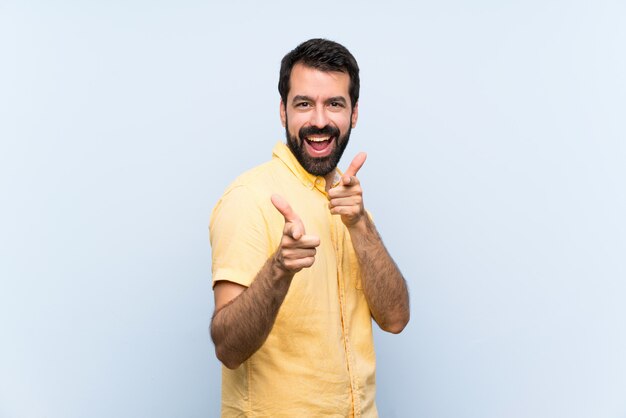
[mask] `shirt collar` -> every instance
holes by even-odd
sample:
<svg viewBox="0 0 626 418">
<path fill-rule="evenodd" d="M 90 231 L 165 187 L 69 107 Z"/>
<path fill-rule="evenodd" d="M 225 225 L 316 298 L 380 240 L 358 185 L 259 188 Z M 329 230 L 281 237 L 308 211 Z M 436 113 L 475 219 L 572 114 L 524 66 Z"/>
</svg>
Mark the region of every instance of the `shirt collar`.
<svg viewBox="0 0 626 418">
<path fill-rule="evenodd" d="M 325 185 L 325 178 L 321 176 L 316 176 L 308 172 L 304 169 L 285 143 L 278 141 L 274 147 L 273 152 L 273 157 L 282 161 L 302 183 L 306 188 L 311 189 L 316 188 L 323 193 L 326 194 Z M 342 172 L 337 168 L 335 168 L 335 180 L 333 187 L 338 183 L 341 178 Z"/>
</svg>

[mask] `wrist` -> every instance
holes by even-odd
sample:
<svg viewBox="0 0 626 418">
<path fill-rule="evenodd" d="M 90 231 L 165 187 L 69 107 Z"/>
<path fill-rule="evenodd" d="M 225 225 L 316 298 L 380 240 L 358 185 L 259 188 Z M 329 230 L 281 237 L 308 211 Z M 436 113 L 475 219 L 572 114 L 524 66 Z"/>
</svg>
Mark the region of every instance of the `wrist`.
<svg viewBox="0 0 626 418">
<path fill-rule="evenodd" d="M 348 230 L 351 236 L 356 235 L 367 234 L 371 227 L 371 222 L 368 215 L 364 214 L 359 220 L 352 224 L 347 227 Z"/>
<path fill-rule="evenodd" d="M 295 273 L 288 269 L 279 257 L 275 254 L 272 258 L 272 263 L 271 261 L 270 267 L 271 277 L 276 281 L 282 281 L 285 279 L 291 280 Z"/>
</svg>

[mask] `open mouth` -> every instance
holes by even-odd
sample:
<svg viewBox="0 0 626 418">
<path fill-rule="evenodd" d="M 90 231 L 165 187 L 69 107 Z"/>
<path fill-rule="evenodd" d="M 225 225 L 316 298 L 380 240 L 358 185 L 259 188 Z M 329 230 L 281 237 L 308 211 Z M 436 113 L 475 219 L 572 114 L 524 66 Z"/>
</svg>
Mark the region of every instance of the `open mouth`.
<svg viewBox="0 0 626 418">
<path fill-rule="evenodd" d="M 329 155 L 332 149 L 335 138 L 334 136 L 324 135 L 325 136 L 317 135 L 313 135 L 305 137 L 305 142 L 307 150 L 311 156 L 317 157 L 321 157 Z"/>
</svg>

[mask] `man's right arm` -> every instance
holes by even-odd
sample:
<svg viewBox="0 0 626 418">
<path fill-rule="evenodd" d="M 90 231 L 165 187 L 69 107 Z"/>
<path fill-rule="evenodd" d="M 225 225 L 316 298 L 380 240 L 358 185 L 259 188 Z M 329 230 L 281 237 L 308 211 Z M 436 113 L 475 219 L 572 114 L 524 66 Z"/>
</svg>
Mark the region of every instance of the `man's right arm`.
<svg viewBox="0 0 626 418">
<path fill-rule="evenodd" d="M 267 260 L 249 287 L 226 281 L 217 282 L 214 289 L 215 301 L 215 311 L 211 324 L 211 336 L 215 345 L 217 358 L 228 368 L 235 369 L 259 349 L 265 341 L 273 326 L 279 309 L 283 302 L 295 273 L 313 264 L 316 248 L 319 244 L 319 237 L 305 235 L 303 223 L 283 198 L 277 195 L 272 195 L 272 202 L 285 219 L 285 224 L 280 244 L 274 255 Z"/>
</svg>

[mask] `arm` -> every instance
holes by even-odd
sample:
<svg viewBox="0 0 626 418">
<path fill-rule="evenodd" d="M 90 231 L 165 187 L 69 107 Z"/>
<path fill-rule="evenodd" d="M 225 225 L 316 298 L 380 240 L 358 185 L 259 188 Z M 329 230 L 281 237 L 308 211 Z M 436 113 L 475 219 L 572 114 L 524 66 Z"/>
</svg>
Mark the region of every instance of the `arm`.
<svg viewBox="0 0 626 418">
<path fill-rule="evenodd" d="M 235 369 L 261 347 L 268 335 L 273 325 L 279 309 L 287 293 L 293 276 L 286 274 L 277 267 L 272 256 L 263 266 L 249 288 L 231 282 L 223 281 L 217 283 L 214 290 L 215 296 L 215 311 L 211 324 L 211 336 L 214 343 L 217 357 L 227 368 Z"/>
<path fill-rule="evenodd" d="M 402 331 L 408 322 L 410 316 L 408 291 L 406 282 L 395 263 L 386 249 L 373 223 L 369 218 L 364 208 L 360 183 L 356 174 L 365 161 L 366 155 L 360 152 L 355 158 L 342 178 L 341 183 L 329 191 L 330 201 L 329 206 L 332 214 L 340 215 L 350 234 L 360 267 L 362 276 L 363 290 L 371 312 L 375 320 L 383 330 L 394 333 L 398 333 Z"/>
<path fill-rule="evenodd" d="M 319 238 L 305 234 L 302 222 L 285 200 L 274 194 L 272 202 L 285 218 L 285 226 L 280 244 L 273 256 L 266 261 L 249 288 L 227 281 L 218 282 L 215 286 L 215 311 L 211 324 L 211 336 L 215 345 L 217 358 L 227 367 L 233 369 L 239 366 L 260 348 L 271 331 L 280 307 L 287 293 L 294 275 L 303 268 L 309 267 L 314 263 L 315 249 L 319 244 Z"/>
<path fill-rule="evenodd" d="M 401 332 L 409 321 L 409 297 L 406 282 L 398 268 L 385 247 L 374 225 L 366 214 L 360 222 L 349 228 L 352 241 L 361 269 L 363 290 L 373 316 L 376 321 L 383 330 L 396 334 Z"/>
</svg>

